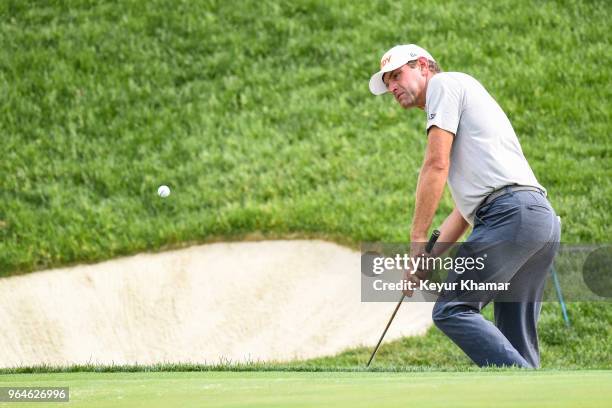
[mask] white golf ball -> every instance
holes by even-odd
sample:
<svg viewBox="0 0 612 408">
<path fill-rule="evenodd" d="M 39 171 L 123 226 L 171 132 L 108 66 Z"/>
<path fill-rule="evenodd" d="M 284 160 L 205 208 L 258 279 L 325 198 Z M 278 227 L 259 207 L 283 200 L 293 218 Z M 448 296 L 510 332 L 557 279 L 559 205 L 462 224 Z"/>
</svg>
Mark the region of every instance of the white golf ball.
<svg viewBox="0 0 612 408">
<path fill-rule="evenodd" d="M 170 189 L 169 187 L 165 185 L 161 185 L 158 189 L 157 191 L 159 196 L 163 198 L 168 197 L 170 194 Z"/>
</svg>

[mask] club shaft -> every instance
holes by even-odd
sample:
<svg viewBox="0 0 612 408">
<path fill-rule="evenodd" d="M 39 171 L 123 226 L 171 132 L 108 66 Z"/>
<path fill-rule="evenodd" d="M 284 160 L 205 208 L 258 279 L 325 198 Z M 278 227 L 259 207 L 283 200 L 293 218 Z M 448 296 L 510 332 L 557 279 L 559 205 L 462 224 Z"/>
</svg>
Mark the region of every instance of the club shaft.
<svg viewBox="0 0 612 408">
<path fill-rule="evenodd" d="M 403 293 L 393 312 L 381 336 L 380 337 L 376 346 L 372 353 L 370 358 L 367 363 L 366 367 L 368 367 L 375 356 L 390 326 L 402 303 L 404 299 L 405 295 Z M 431 235 L 429 240 L 425 248 L 425 253 L 431 253 L 436 242 L 440 235 L 440 230 L 434 230 Z"/>
<path fill-rule="evenodd" d="M 379 339 L 377 344 L 366 366 L 368 368 L 370 364 L 376 354 L 377 351 L 388 330 L 403 301 L 405 296 L 403 293 L 389 320 L 382 334 Z"/>
</svg>

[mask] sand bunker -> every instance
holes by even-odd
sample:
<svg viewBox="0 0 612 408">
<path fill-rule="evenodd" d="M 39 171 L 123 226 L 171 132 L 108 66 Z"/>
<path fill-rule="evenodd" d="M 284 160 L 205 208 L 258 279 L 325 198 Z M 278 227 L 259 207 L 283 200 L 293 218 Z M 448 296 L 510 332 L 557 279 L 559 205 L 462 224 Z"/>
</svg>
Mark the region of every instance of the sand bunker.
<svg viewBox="0 0 612 408">
<path fill-rule="evenodd" d="M 375 344 L 394 307 L 395 303 L 361 303 L 360 298 L 360 253 L 334 244 L 321 241 L 266 241 L 241 243 L 217 243 L 157 254 L 143 254 L 96 264 L 59 269 L 0 279 L 0 367 L 42 364 L 63 364 L 82 363 L 119 364 L 173 362 L 216 363 L 226 358 L 234 362 L 284 360 L 331 355 L 353 346 Z M 385 340 L 422 333 L 431 325 L 431 303 L 404 303 Z"/>
</svg>

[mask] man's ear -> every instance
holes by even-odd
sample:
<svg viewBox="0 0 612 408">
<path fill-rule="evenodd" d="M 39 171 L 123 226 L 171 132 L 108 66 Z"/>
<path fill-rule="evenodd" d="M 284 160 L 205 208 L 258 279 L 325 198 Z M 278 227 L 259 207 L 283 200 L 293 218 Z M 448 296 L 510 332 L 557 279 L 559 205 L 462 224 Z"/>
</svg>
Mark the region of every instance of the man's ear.
<svg viewBox="0 0 612 408">
<path fill-rule="evenodd" d="M 425 74 L 427 73 L 429 65 L 428 60 L 424 57 L 419 57 L 418 60 L 418 64 L 420 68 L 420 71 Z"/>
</svg>

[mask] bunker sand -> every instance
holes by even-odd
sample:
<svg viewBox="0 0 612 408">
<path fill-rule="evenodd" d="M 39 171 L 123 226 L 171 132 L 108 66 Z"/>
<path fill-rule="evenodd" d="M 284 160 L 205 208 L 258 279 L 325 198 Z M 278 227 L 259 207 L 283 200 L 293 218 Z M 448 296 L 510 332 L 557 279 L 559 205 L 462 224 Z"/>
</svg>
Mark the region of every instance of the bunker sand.
<svg viewBox="0 0 612 408">
<path fill-rule="evenodd" d="M 332 355 L 350 347 L 375 344 L 394 307 L 394 303 L 365 303 L 360 300 L 360 253 L 328 242 L 297 240 L 209 244 L 162 253 L 137 255 L 91 265 L 84 265 L 0 279 L 0 326 L 4 329 L 0 339 L 0 367 L 46 364 L 58 365 L 86 363 L 105 364 L 147 364 L 177 362 L 206 363 L 260 361 L 283 361 Z M 423 334 L 431 324 L 432 303 L 410 303 L 403 304 L 384 341 L 410 335 Z"/>
</svg>

